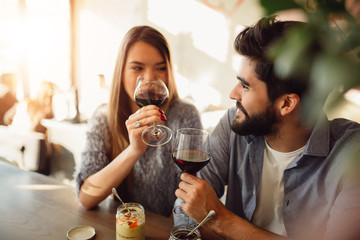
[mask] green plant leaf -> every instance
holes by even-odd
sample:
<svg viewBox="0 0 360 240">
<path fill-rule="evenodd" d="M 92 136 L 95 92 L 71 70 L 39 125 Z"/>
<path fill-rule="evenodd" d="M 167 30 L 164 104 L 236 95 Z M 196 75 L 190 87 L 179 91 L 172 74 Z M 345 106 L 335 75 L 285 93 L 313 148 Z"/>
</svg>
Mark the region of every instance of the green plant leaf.
<svg viewBox="0 0 360 240">
<path fill-rule="evenodd" d="M 292 75 L 300 74 L 305 71 L 309 71 L 309 64 L 311 60 L 311 56 L 309 53 L 309 47 L 312 41 L 313 37 L 312 31 L 301 27 L 297 27 L 288 32 L 286 36 L 273 44 L 269 50 L 269 56 L 274 59 L 275 59 L 274 64 L 275 72 L 282 77 L 288 77 Z"/>
<path fill-rule="evenodd" d="M 263 7 L 265 9 L 266 15 L 272 15 L 280 11 L 297 8 L 301 8 L 301 6 L 300 6 L 292 0 L 260 0 L 260 3 Z"/>
<path fill-rule="evenodd" d="M 346 11 L 344 4 L 345 0 L 279 0 L 275 1 L 265 0 L 260 0 L 260 3 L 263 7 L 267 15 L 273 15 L 280 11 L 297 8 L 302 10 L 307 19 L 307 28 L 295 28 L 288 32 L 285 37 L 274 44 L 269 51 L 269 57 L 274 60 L 274 64 L 275 72 L 283 77 L 287 77 L 297 75 L 311 78 L 310 89 L 307 95 L 302 98 L 302 105 L 308 121 L 312 121 L 317 119 L 318 115 L 322 111 L 325 100 L 330 92 L 341 85 L 343 92 L 337 92 L 337 95 L 331 99 L 331 105 L 336 103 L 348 89 L 360 86 L 360 23 Z M 336 21 L 341 17 L 343 21 Z M 335 21 L 337 25 L 334 26 Z"/>
</svg>

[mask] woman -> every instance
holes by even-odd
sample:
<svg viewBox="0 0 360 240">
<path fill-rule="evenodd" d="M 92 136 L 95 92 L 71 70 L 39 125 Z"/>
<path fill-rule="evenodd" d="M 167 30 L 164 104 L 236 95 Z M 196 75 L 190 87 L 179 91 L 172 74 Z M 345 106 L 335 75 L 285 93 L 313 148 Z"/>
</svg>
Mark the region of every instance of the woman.
<svg viewBox="0 0 360 240">
<path fill-rule="evenodd" d="M 149 26 L 138 26 L 133 28 L 125 35 L 117 59 L 111 88 L 109 104 L 101 106 L 97 109 L 89 122 L 89 128 L 85 150 L 82 156 L 82 162 L 76 180 L 79 199 L 82 205 L 87 209 L 94 207 L 110 194 L 112 188 L 116 187 L 123 200 L 127 202 L 136 202 L 141 204 L 148 210 L 166 216 L 170 216 L 175 198 L 174 194 L 179 182 L 180 171 L 171 158 L 171 142 L 160 147 L 149 147 L 141 141 L 141 132 L 155 121 L 164 123 L 175 133 L 177 129 L 186 127 L 203 128 L 197 109 L 192 105 L 184 102 L 179 99 L 174 79 L 170 53 L 167 41 L 161 33 Z M 160 77 L 164 80 L 169 90 L 169 99 L 161 110 L 153 105 L 146 106 L 140 109 L 135 103 L 133 95 L 135 88 L 136 80 L 139 75 L 149 79 Z M 139 127 L 134 126 L 137 121 L 141 123 Z"/>
</svg>

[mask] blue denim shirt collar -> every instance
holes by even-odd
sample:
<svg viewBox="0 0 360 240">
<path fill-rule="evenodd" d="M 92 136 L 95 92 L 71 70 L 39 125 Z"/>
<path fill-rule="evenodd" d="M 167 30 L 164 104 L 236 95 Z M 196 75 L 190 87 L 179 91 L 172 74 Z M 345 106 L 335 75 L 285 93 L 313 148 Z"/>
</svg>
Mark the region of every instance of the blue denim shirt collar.
<svg viewBox="0 0 360 240">
<path fill-rule="evenodd" d="M 303 154 L 306 155 L 324 157 L 328 156 L 330 147 L 330 134 L 329 123 L 325 114 L 322 114 L 319 118 L 315 126 L 307 143 Z"/>
</svg>

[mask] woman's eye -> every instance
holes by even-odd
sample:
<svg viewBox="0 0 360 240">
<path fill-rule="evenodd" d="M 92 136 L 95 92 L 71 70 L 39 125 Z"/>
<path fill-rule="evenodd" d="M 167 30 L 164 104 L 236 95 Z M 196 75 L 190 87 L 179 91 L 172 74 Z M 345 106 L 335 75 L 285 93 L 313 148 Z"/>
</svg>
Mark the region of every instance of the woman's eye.
<svg viewBox="0 0 360 240">
<path fill-rule="evenodd" d="M 138 71 L 142 70 L 144 68 L 140 67 L 132 67 L 133 70 Z"/>
<path fill-rule="evenodd" d="M 250 89 L 249 88 L 247 85 L 242 84 L 242 88 L 246 90 Z"/>
<path fill-rule="evenodd" d="M 167 69 L 167 67 L 166 66 L 158 68 L 159 71 L 166 71 Z"/>
</svg>

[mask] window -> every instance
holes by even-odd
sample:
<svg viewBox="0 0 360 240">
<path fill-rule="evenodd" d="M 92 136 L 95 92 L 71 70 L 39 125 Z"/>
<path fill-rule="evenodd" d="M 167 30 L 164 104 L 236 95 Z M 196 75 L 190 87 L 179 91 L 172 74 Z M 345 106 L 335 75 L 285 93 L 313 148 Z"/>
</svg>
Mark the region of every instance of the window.
<svg viewBox="0 0 360 240">
<path fill-rule="evenodd" d="M 70 74 L 70 10 L 69 1 L 61 0 L 2 0 L 0 4 L 0 74 L 7 73 L 15 73 L 17 77 L 17 96 L 19 100 L 25 97 L 34 97 L 41 82 L 48 81 L 55 83 L 60 90 L 67 91 L 71 85 Z"/>
</svg>

